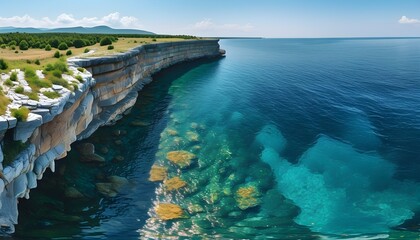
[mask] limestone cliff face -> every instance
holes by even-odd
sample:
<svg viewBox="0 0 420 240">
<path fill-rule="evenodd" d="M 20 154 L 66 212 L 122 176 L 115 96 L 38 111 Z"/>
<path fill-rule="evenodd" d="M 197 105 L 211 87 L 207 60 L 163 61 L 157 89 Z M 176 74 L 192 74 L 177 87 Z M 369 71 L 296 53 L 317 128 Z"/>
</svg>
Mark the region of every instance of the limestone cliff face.
<svg viewBox="0 0 420 240">
<path fill-rule="evenodd" d="M 59 99 L 56 103 L 46 106 L 37 106 L 31 112 L 26 122 L 18 122 L 12 118 L 6 119 L 0 117 L 0 138 L 1 142 L 0 157 L 0 167 L 2 171 L 0 182 L 0 230 L 6 232 L 13 232 L 17 219 L 18 213 L 17 208 L 18 198 L 29 197 L 29 191 L 37 186 L 37 180 L 41 179 L 44 172 L 48 166 L 54 173 L 55 169 L 54 160 L 65 157 L 70 148 L 70 144 L 77 140 L 87 138 L 100 126 L 112 124 L 133 106 L 142 87 L 152 81 L 151 75 L 160 70 L 176 63 L 199 58 L 220 56 L 222 52 L 219 48 L 218 40 L 201 40 L 151 44 L 141 46 L 121 54 L 99 58 L 79 59 L 72 59 L 68 61 L 70 66 L 77 67 L 82 67 L 89 71 L 83 75 L 84 82 L 80 84 L 78 90 Z M 12 136 L 13 141 L 20 141 L 26 143 L 26 148 L 10 163 L 3 163 L 3 152 L 8 152 L 4 147 L 5 136 Z"/>
</svg>

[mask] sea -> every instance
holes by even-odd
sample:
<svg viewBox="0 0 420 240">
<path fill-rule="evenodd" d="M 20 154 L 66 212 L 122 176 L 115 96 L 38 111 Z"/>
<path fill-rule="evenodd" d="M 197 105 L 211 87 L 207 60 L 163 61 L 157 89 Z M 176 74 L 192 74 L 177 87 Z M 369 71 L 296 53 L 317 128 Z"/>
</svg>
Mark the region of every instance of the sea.
<svg viewBox="0 0 420 240">
<path fill-rule="evenodd" d="M 306 239 L 420 239 L 420 38 L 332 38 L 328 39 L 223 39 L 218 43 L 227 52 L 224 58 L 198 60 L 174 65 L 154 75 L 153 82 L 143 88 L 132 111 L 112 126 L 102 127 L 89 138 L 74 144 L 67 157 L 57 161 L 55 174 L 48 171 L 30 195 L 30 199 L 21 199 L 19 205 L 19 223 L 10 239 Z M 79 144 L 93 143 L 97 153 L 106 159 L 104 163 L 85 163 L 77 149 Z M 107 183 L 116 176 L 125 179 L 111 195 L 98 191 L 98 183 Z M 170 161 L 170 153 L 190 157 L 186 163 Z M 162 170 L 158 176 L 151 177 L 152 168 Z M 69 196 L 69 189 L 78 191 L 78 197 Z M 177 186 L 170 186 L 170 179 L 179 181 Z M 164 181 L 156 180 L 163 175 Z"/>
</svg>

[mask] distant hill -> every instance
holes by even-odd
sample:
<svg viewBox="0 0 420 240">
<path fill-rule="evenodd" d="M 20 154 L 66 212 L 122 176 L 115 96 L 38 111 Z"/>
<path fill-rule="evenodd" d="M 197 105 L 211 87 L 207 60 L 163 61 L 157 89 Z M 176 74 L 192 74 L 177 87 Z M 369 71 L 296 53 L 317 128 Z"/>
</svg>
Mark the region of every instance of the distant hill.
<svg viewBox="0 0 420 240">
<path fill-rule="evenodd" d="M 146 34 L 150 35 L 155 33 L 147 31 L 142 30 L 130 29 L 116 29 L 106 26 L 96 26 L 94 27 L 80 27 L 58 28 L 52 29 L 32 28 L 28 27 L 28 28 L 5 27 L 0 27 L 0 33 L 20 32 L 31 33 L 50 33 L 48 32 L 57 33 L 82 33 L 89 34 L 87 33 L 104 34 Z"/>
</svg>

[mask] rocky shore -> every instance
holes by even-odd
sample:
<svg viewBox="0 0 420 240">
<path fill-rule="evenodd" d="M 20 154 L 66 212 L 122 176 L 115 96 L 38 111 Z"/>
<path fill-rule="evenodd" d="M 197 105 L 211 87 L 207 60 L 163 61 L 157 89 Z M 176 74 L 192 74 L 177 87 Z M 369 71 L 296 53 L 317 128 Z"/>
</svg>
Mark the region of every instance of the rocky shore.
<svg viewBox="0 0 420 240">
<path fill-rule="evenodd" d="M 18 198 L 24 197 L 29 198 L 29 190 L 37 187 L 37 180 L 41 180 L 44 172 L 48 167 L 55 172 L 55 160 L 65 157 L 73 142 L 87 138 L 100 127 L 106 125 L 111 125 L 129 111 L 136 101 L 139 92 L 144 85 L 152 81 L 152 75 L 162 69 L 181 62 L 206 57 L 218 57 L 225 53 L 219 47 L 218 40 L 201 40 L 197 41 L 183 41 L 143 45 L 121 54 L 105 57 L 81 59 L 75 58 L 68 60 L 69 68 L 75 71 L 81 67 L 87 70 L 82 75 L 83 79 L 74 92 L 56 89 L 63 92 L 60 98 L 50 101 L 43 101 L 49 103 L 26 101 L 21 103 L 28 105 L 31 112 L 28 117 L 27 121 L 19 121 L 12 117 L 0 116 L 0 138 L 1 142 L 0 155 L 0 171 L 0 227 L 3 232 L 13 232 L 18 216 Z M 9 155 L 12 150 L 20 152 L 10 161 L 4 161 L 4 154 Z"/>
</svg>

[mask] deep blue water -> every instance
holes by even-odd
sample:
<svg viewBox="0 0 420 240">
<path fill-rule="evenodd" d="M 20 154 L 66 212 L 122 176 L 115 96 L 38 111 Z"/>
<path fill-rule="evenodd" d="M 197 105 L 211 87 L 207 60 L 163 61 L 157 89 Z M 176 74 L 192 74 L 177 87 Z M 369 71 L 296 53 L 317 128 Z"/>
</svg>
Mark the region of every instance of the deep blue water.
<svg viewBox="0 0 420 240">
<path fill-rule="evenodd" d="M 107 163 L 100 165 L 80 163 L 77 151 L 72 151 L 58 166 L 61 174 L 47 176 L 31 194 L 31 199 L 20 204 L 20 223 L 17 228 L 16 238 L 34 237 L 47 238 L 63 237 L 128 239 L 184 236 L 188 237 L 304 239 L 356 237 L 419 238 L 420 220 L 420 72 L 420 39 L 259 39 L 255 40 L 221 40 L 221 47 L 227 50 L 226 58 L 186 63 L 169 68 L 154 76 L 154 81 L 142 91 L 132 113 L 112 127 L 104 127 L 85 141 L 95 143 L 96 149 L 109 148 L 108 153 L 99 153 L 107 159 Z M 150 168 L 154 164 L 168 168 L 168 178 L 178 176 L 187 182 L 187 187 L 175 192 L 168 191 L 162 184 L 148 181 Z M 110 175 L 125 176 L 131 183 L 115 197 L 102 196 L 94 186 Z M 160 203 L 173 203 L 181 206 L 188 217 L 171 221 L 160 221 L 154 208 Z M 166 152 L 183 149 L 198 156 L 188 168 L 180 168 L 166 160 Z M 240 189 L 254 189 L 252 204 L 241 209 Z M 62 191 L 69 186 L 75 186 L 86 198 L 76 200 L 65 198 Z M 122 155 L 125 159 L 120 162 L 111 161 L 115 155 Z M 147 122 L 142 126 L 133 126 L 133 120 Z M 123 144 L 116 144 L 115 140 L 121 140 Z"/>
</svg>

